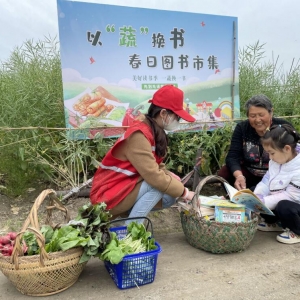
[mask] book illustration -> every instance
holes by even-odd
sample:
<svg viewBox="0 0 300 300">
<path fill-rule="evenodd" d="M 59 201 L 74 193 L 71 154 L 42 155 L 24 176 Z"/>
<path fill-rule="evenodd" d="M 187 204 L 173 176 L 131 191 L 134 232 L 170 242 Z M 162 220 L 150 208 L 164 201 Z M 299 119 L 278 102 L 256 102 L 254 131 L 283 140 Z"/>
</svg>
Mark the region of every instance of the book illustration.
<svg viewBox="0 0 300 300">
<path fill-rule="evenodd" d="M 265 214 L 274 215 L 272 211 L 267 207 L 264 204 L 250 189 L 244 189 L 239 191 L 230 185 L 226 183 L 224 183 L 224 185 L 228 193 L 231 202 L 238 204 L 243 204 L 248 209 L 257 213 L 261 213 Z"/>
</svg>

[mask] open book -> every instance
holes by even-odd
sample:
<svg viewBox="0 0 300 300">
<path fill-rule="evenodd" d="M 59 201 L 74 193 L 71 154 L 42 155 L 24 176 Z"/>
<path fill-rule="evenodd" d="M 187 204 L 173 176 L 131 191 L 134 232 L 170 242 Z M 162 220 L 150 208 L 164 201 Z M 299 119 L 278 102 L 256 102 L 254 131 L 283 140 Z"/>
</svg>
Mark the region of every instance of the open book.
<svg viewBox="0 0 300 300">
<path fill-rule="evenodd" d="M 240 190 L 239 191 L 230 185 L 226 183 L 224 183 L 224 185 L 228 193 L 231 202 L 238 204 L 243 204 L 248 209 L 257 213 L 262 213 L 272 215 L 274 215 L 272 211 L 267 207 L 261 201 L 250 189 L 246 189 Z"/>
</svg>

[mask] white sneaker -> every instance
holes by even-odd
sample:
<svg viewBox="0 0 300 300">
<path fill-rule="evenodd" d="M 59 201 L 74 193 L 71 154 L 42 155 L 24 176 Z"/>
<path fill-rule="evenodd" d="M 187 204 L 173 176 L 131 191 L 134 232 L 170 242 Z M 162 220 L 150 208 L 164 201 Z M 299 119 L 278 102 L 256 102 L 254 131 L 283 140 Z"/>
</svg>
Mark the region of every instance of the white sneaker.
<svg viewBox="0 0 300 300">
<path fill-rule="evenodd" d="M 269 232 L 274 231 L 272 232 L 276 231 L 279 232 L 284 231 L 284 230 L 281 225 L 281 223 L 276 222 L 278 223 L 269 224 L 263 221 L 261 222 L 257 225 L 257 229 L 261 231 L 267 231 Z"/>
<path fill-rule="evenodd" d="M 300 236 L 297 235 L 288 229 L 287 228 L 284 232 L 278 235 L 277 236 L 277 241 L 282 242 L 280 243 L 291 244 L 300 243 Z"/>
</svg>

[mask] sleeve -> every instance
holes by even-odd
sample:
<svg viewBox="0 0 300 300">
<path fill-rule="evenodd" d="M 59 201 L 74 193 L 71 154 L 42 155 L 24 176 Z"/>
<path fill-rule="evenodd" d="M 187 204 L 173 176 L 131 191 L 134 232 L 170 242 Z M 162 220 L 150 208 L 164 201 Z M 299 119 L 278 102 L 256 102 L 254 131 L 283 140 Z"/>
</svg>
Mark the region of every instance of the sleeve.
<svg viewBox="0 0 300 300">
<path fill-rule="evenodd" d="M 269 185 L 269 177 L 270 179 L 269 171 L 267 171 L 267 172 L 263 177 L 261 181 L 257 184 L 255 188 L 254 193 L 255 194 L 261 198 L 262 197 L 268 196 L 270 194 Z"/>
<path fill-rule="evenodd" d="M 291 185 L 287 185 L 289 186 L 284 191 L 264 197 L 265 205 L 272 210 L 273 208 L 274 210 L 278 203 L 278 202 L 282 200 L 288 200 L 296 202 L 300 203 L 299 202 L 300 197 L 300 193 L 299 189 Z"/>
<path fill-rule="evenodd" d="M 235 128 L 233 133 L 229 150 L 226 159 L 226 165 L 229 169 L 231 173 L 233 173 L 238 170 L 241 170 L 241 162 L 243 159 L 243 139 L 242 128 L 240 124 L 237 124 Z"/>
<path fill-rule="evenodd" d="M 152 152 L 151 145 L 145 136 L 140 132 L 134 132 L 126 141 L 126 156 L 127 158 L 135 168 L 143 179 L 149 184 L 153 187 L 160 191 L 173 197 L 180 197 L 184 192 L 184 185 L 179 181 L 170 175 L 166 169 L 165 169 L 163 164 L 158 165 Z"/>
<path fill-rule="evenodd" d="M 265 204 L 269 209 L 274 210 L 280 200 L 288 200 L 296 202 L 299 202 L 300 198 L 300 189 L 290 184 L 289 184 L 285 190 L 274 193 L 272 195 L 269 189 L 269 184 L 270 178 L 269 171 L 267 171 L 262 180 L 256 187 L 254 191 L 255 194 L 260 198 L 262 197 Z"/>
</svg>

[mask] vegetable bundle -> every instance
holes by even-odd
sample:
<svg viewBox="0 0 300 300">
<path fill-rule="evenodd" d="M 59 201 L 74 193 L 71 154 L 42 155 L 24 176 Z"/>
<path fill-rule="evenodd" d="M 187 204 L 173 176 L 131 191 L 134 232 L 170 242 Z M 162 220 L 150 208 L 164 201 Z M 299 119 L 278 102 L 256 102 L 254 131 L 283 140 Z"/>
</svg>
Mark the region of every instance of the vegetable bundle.
<svg viewBox="0 0 300 300">
<path fill-rule="evenodd" d="M 106 244 L 110 241 L 109 229 L 109 219 L 111 215 L 106 209 L 106 203 L 101 203 L 96 205 L 85 205 L 78 210 L 78 214 L 76 218 L 68 223 L 57 228 L 53 228 L 49 225 L 43 225 L 40 230 L 45 238 L 45 250 L 47 253 L 61 251 L 65 251 L 72 248 L 83 247 L 84 251 L 80 259 L 80 263 L 88 261 L 91 256 L 94 256 L 102 252 L 105 248 Z M 22 242 L 24 255 L 35 255 L 40 253 L 39 245 L 33 232 L 26 231 L 23 235 L 23 238 Z M 1 252 L 4 255 L 10 256 L 13 249 L 13 241 L 16 235 L 11 234 L 1 238 L 3 242 L 0 246 Z"/>
<path fill-rule="evenodd" d="M 0 237 L 0 254 L 2 254 L 4 256 L 11 256 L 11 255 L 13 251 L 15 240 L 17 236 L 17 233 L 15 232 L 10 232 L 5 235 Z M 27 250 L 26 244 L 23 244 L 22 250 L 23 250 L 24 254 Z"/>
<path fill-rule="evenodd" d="M 151 232 L 147 231 L 145 227 L 142 223 L 140 224 L 136 222 L 131 222 L 127 227 L 127 235 L 123 239 L 119 240 L 115 232 L 110 232 L 111 238 L 110 242 L 107 244 L 105 249 L 99 256 L 100 259 L 109 261 L 113 264 L 117 264 L 122 261 L 122 260 L 125 255 L 139 253 L 157 249 L 154 238 L 151 238 Z"/>
</svg>

